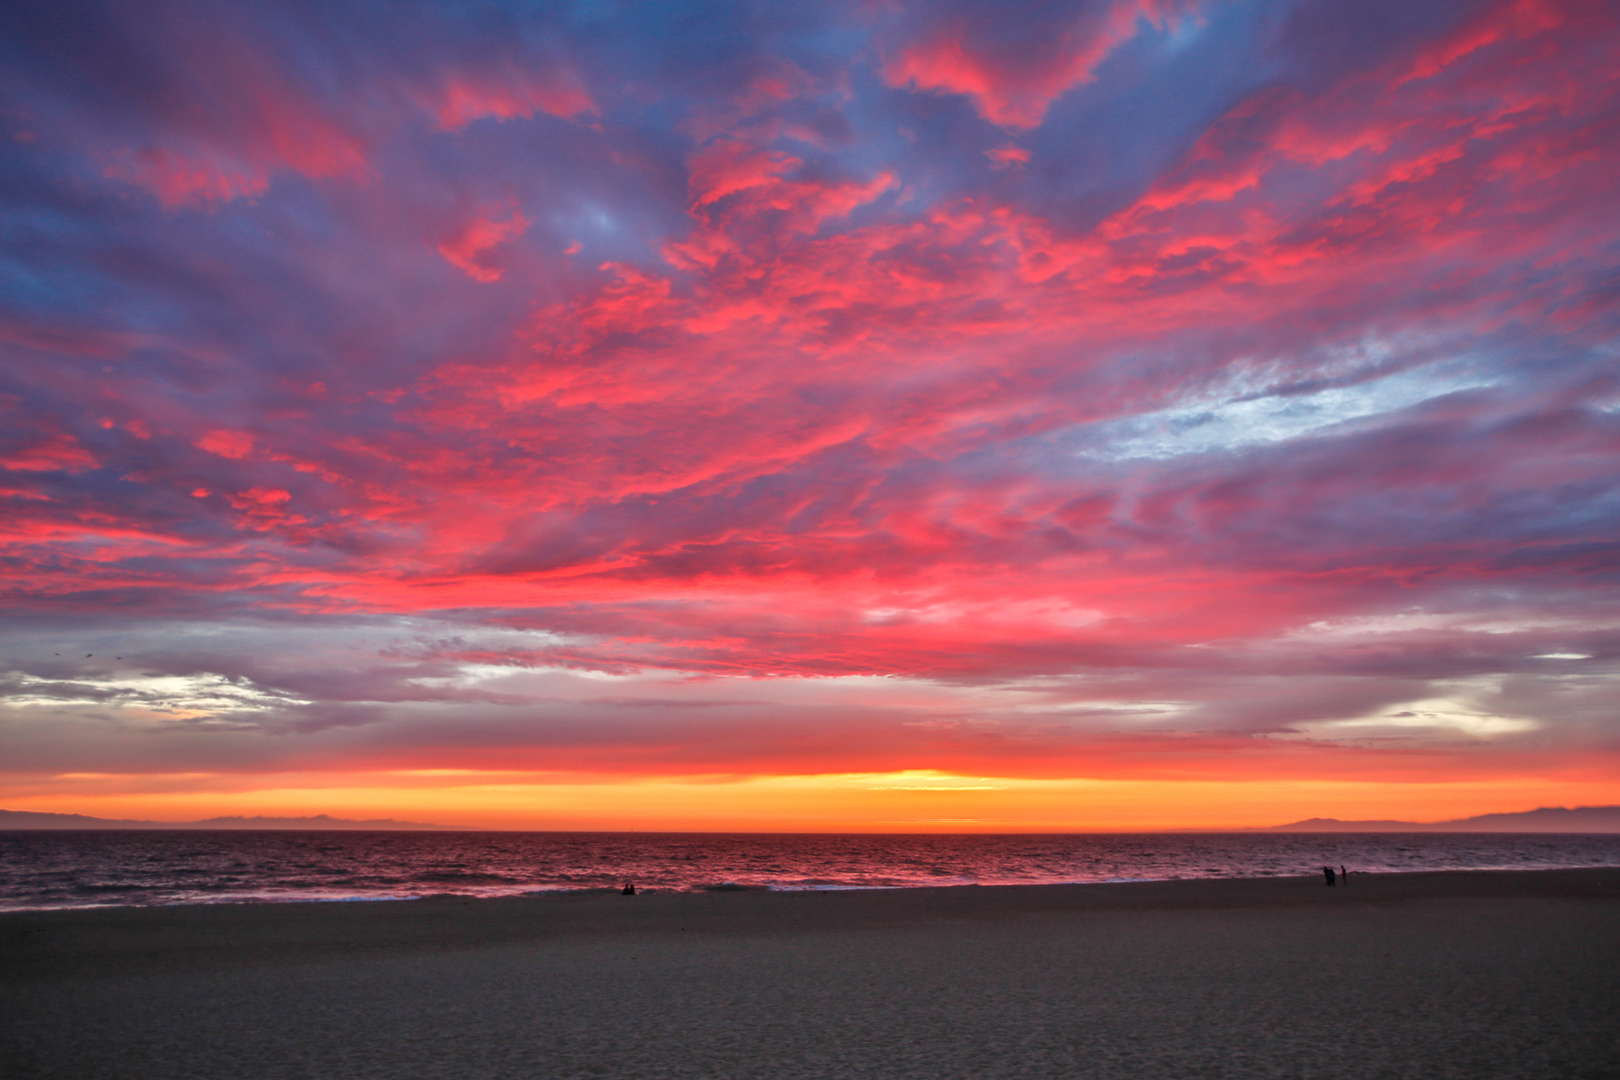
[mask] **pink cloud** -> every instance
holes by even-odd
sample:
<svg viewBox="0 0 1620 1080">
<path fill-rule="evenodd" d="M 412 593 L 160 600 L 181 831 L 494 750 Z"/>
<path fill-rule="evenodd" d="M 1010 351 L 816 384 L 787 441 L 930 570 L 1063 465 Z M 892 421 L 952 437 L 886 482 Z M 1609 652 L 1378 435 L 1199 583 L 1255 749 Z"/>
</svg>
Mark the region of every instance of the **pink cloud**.
<svg viewBox="0 0 1620 1080">
<path fill-rule="evenodd" d="M 1530 121 L 1494 124 L 1459 157 L 1452 125 L 1424 122 L 1417 100 L 1395 96 L 1363 128 L 1394 133 L 1384 140 L 1355 135 L 1328 154 L 1341 101 L 1330 94 L 1314 102 L 1271 94 L 1243 103 L 1188 160 L 1238 160 L 1242 182 L 1224 188 L 1170 181 L 1080 238 L 1057 233 L 1034 215 L 968 200 L 913 219 L 819 233 L 811 227 L 872 196 L 873 183 L 796 180 L 801 163 L 783 153 L 718 142 L 693 161 L 694 230 L 670 255 L 693 276 L 683 292 L 661 274 L 623 267 L 600 293 L 537 314 L 529 346 L 510 361 L 447 367 L 425 391 L 431 421 L 449 431 L 495 430 L 526 453 L 489 473 L 477 453 L 461 463 L 481 480 L 482 518 L 459 517 L 443 538 L 446 550 L 464 551 L 500 536 L 498 560 L 530 558 L 552 581 L 588 580 L 586 595 L 642 594 L 657 580 L 680 592 L 695 578 L 747 593 L 775 573 L 845 584 L 888 575 L 964 598 L 973 588 L 956 575 L 994 551 L 1063 538 L 1023 579 L 996 579 L 998 596 L 1051 588 L 1049 575 L 1087 550 L 1108 550 L 1132 530 L 1237 532 L 1245 519 L 1287 513 L 1268 488 L 1182 492 L 1173 486 L 1123 502 L 1118 492 L 1041 486 L 892 490 L 879 509 L 834 508 L 847 496 L 821 493 L 824 534 L 755 529 L 731 517 L 712 534 L 631 532 L 577 549 L 552 527 L 528 531 L 519 522 L 530 512 L 687 491 L 722 495 L 755 479 L 814 464 L 839 447 L 858 447 L 883 469 L 909 458 L 946 458 L 1014 429 L 1034 433 L 1109 414 L 1106 400 L 1055 404 L 1030 358 L 1069 342 L 1088 343 L 1074 363 L 1106 364 L 1152 337 L 1269 328 L 1278 347 L 1352 327 L 1394 280 L 1415 279 L 1442 265 L 1455 289 L 1475 275 L 1483 288 L 1494 259 L 1546 243 L 1548 223 L 1535 232 L 1491 231 L 1456 209 L 1459 192 L 1497 174 L 1496 157 L 1546 136 Z M 1244 604 L 1239 598 L 1273 586 L 1248 572 L 1199 576 L 1194 609 L 1169 570 L 1153 570 L 1157 591 L 1124 590 L 1075 568 L 1063 572 L 1072 600 L 1185 635 L 1266 633 L 1301 616 L 1302 607 Z M 1558 205 L 1558 190 L 1579 195 L 1572 208 L 1596 197 L 1595 174 L 1555 170 L 1511 179 L 1492 205 Z M 892 622 L 858 632 L 875 650 L 853 666 L 922 663 L 930 622 Z M 1349 161 L 1327 192 L 1297 182 L 1297 170 Z M 1462 482 L 1439 471 L 1389 475 L 1384 487 Z M 624 438 L 657 431 L 657 453 L 626 453 Z M 1313 311 L 1308 337 L 1292 338 L 1293 312 Z M 839 656 L 851 657 L 852 629 L 839 629 Z M 1293 377 L 1312 377 L 1312 361 L 1302 356 Z M 1161 554 L 1173 565 L 1187 550 L 1171 544 Z M 1201 376 L 1184 369 L 1183 388 Z"/>
<path fill-rule="evenodd" d="M 215 143 L 197 140 L 186 146 L 147 146 L 115 152 L 105 174 L 148 188 L 166 208 L 206 204 L 262 196 L 276 173 L 287 169 L 308 177 L 362 180 L 368 175 L 363 144 L 355 136 L 323 123 L 319 118 L 265 114 L 252 124 L 260 130 Z"/>
<path fill-rule="evenodd" d="M 490 283 L 497 281 L 503 276 L 505 268 L 496 264 L 493 260 L 495 250 L 498 246 L 523 234 L 531 224 L 520 212 L 514 211 L 506 221 L 497 221 L 483 217 L 475 218 L 437 245 L 437 249 L 444 258 L 476 281 Z"/>
<path fill-rule="evenodd" d="M 597 111 L 597 107 L 575 73 L 565 66 L 557 65 L 542 73 L 520 69 L 511 65 L 495 65 L 490 67 L 445 76 L 432 98 L 424 102 L 442 130 L 458 131 L 474 121 L 487 118 L 501 120 L 529 118 L 538 112 L 564 119 L 571 119 Z"/>
<path fill-rule="evenodd" d="M 1608 605 L 1616 390 L 1592 362 L 1614 310 L 1605 211 L 1620 198 L 1613 125 L 1620 103 L 1592 8 L 1496 5 L 1451 33 L 1314 85 L 1256 85 L 1090 218 L 1038 202 L 1039 168 L 985 182 L 985 160 L 1011 170 L 1032 156 L 979 125 L 952 123 L 949 150 L 860 133 L 895 93 L 827 118 L 842 76 L 763 63 L 715 71 L 654 140 L 632 129 L 665 106 L 602 100 L 602 131 L 582 131 L 572 174 L 512 127 L 444 137 L 478 119 L 593 112 L 589 98 L 535 89 L 501 69 L 481 82 L 387 81 L 400 126 L 315 110 L 367 155 L 353 160 L 277 142 L 258 106 L 237 105 L 257 135 L 154 141 L 174 153 L 143 182 L 176 206 L 263 194 L 282 170 L 327 177 L 395 169 L 372 190 L 323 189 L 321 227 L 298 232 L 304 205 L 156 218 L 181 239 L 150 264 L 175 278 L 190 338 L 1 327 L 34 410 L 91 417 L 79 425 L 38 425 L 8 444 L 3 586 L 19 608 L 261 613 L 310 629 L 333 613 L 411 629 L 373 650 L 364 672 L 236 664 L 319 703 L 274 714 L 287 731 L 365 730 L 355 757 L 603 768 L 1007 768 L 1194 775 L 1239 758 L 1252 776 L 1316 769 L 1405 777 L 1428 769 L 1418 751 L 1352 748 L 1333 758 L 1273 736 L 1301 717 L 1353 717 L 1423 695 L 1412 684 L 1492 672 L 1504 685 L 1468 691 L 1529 715 L 1530 656 L 1614 648 L 1601 620 L 1566 631 L 1539 617 Z M 932 19 L 885 52 L 891 81 L 968 96 L 987 120 L 1029 128 L 1145 24 L 1166 26 L 1180 8 L 1121 3 L 1069 14 L 1057 32 L 1002 45 L 966 16 Z M 756 682 L 766 696 L 845 676 L 904 675 L 940 700 L 890 702 L 878 691 L 760 707 L 745 721 L 651 723 L 649 707 L 458 683 L 459 664 L 535 673 L 669 671 L 686 684 Z M 477 282 L 501 281 L 512 241 L 567 215 L 559 189 L 614 204 L 616 233 L 538 234 L 506 289 L 444 289 L 442 258 Z M 294 237 L 268 255 L 231 232 L 225 258 L 189 258 L 212 229 L 241 218 Z M 519 211 L 484 170 L 502 145 L 520 176 L 550 169 Z M 1179 719 L 1089 720 L 1104 699 L 1186 702 Z M 476 167 L 443 182 L 440 155 L 477 145 Z M 466 216 L 425 245 L 421 223 L 449 205 Z M 989 686 L 1020 702 L 987 719 L 977 692 Z M 1585 686 L 1582 709 L 1602 716 L 1603 694 Z M 443 704 L 454 724 L 410 712 Z"/>
<path fill-rule="evenodd" d="M 1524 38 L 1559 28 L 1567 21 L 1567 12 L 1552 0 L 1515 0 L 1511 3 L 1488 6 L 1460 31 L 1422 50 L 1407 72 L 1399 78 L 1397 85 L 1411 79 L 1428 79 L 1459 60 L 1507 38 Z"/>
<path fill-rule="evenodd" d="M 35 472 L 54 471 L 77 472 L 98 467 L 99 463 L 96 457 L 76 439 L 64 432 L 55 432 L 24 441 L 21 445 L 14 445 L 0 452 L 0 468 L 22 472 Z"/>
<path fill-rule="evenodd" d="M 196 441 L 199 448 L 225 458 L 239 460 L 247 457 L 252 451 L 254 441 L 252 435 L 246 432 L 220 429 L 208 432 Z"/>
<path fill-rule="evenodd" d="M 367 158 L 369 140 L 355 121 L 320 102 L 288 71 L 242 33 L 219 23 L 205 28 L 187 22 L 181 35 L 196 48 L 186 59 L 185 91 L 174 103 L 164 125 L 141 143 L 107 151 L 106 174 L 148 188 L 165 207 L 202 206 L 262 195 L 279 172 L 295 172 L 311 179 L 365 180 L 370 174 Z"/>
<path fill-rule="evenodd" d="M 714 141 L 691 156 L 688 188 L 692 197 L 691 214 L 703 225 L 692 236 L 666 245 L 663 254 L 674 266 L 712 270 L 722 265 L 756 261 L 748 249 L 772 243 L 771 237 L 785 238 L 813 234 L 826 223 L 843 219 L 859 207 L 872 202 L 896 185 L 895 174 L 885 170 L 867 179 L 805 174 L 803 159 L 733 137 Z M 724 303 L 714 316 L 721 320 L 750 317 L 751 301 L 745 300 L 740 310 L 725 310 Z"/>
<path fill-rule="evenodd" d="M 346 109 L 339 103 L 321 101 L 291 72 L 243 33 L 220 23 L 203 29 L 188 22 L 184 32 L 196 50 L 186 58 L 184 74 L 191 106 L 176 109 L 165 129 L 143 143 L 105 151 L 105 174 L 148 188 L 165 207 L 204 206 L 264 195 L 278 173 L 293 172 L 311 179 L 367 180 L 373 175 L 367 158 L 373 144 L 399 128 L 406 118 L 381 95 L 365 109 Z M 402 80 L 397 92 L 411 108 L 429 113 L 440 130 L 457 132 L 478 119 L 516 120 L 543 113 L 570 120 L 597 109 L 572 68 L 556 62 L 540 72 L 509 62 L 492 62 L 476 68 Z"/>
<path fill-rule="evenodd" d="M 239 512 L 239 522 L 243 527 L 260 532 L 276 530 L 299 530 L 311 520 L 307 517 L 290 512 L 291 492 L 277 488 L 254 487 L 227 495 L 227 500 L 232 507 Z"/>
<path fill-rule="evenodd" d="M 1004 45 L 995 41 L 990 23 L 998 17 L 989 7 L 965 17 L 940 16 L 930 20 L 886 58 L 882 74 L 891 85 L 965 95 L 986 120 L 1009 128 L 1039 127 L 1051 103 L 1068 90 L 1092 80 L 1095 69 L 1116 48 L 1136 35 L 1141 22 L 1162 28 L 1183 14 L 1189 5 L 1175 0 L 1111 0 L 1103 4 L 1089 5 L 1053 28 L 1050 35 L 1032 44 L 1024 41 Z"/>
<path fill-rule="evenodd" d="M 127 180 L 151 190 L 165 207 L 224 202 L 237 198 L 259 196 L 267 189 L 273 166 L 267 163 L 250 163 L 226 159 L 207 151 L 190 154 L 159 147 L 144 147 L 127 153 L 119 163 L 108 166 L 107 175 Z"/>
<path fill-rule="evenodd" d="M 985 151 L 986 155 L 996 167 L 1004 169 L 1027 164 L 1031 156 L 1029 150 L 1010 144 L 1000 146 Z"/>
<path fill-rule="evenodd" d="M 692 158 L 689 184 L 695 209 L 704 207 L 743 190 L 779 184 L 781 177 L 803 165 L 803 161 L 780 151 L 761 148 L 732 137 L 713 142 Z"/>
</svg>

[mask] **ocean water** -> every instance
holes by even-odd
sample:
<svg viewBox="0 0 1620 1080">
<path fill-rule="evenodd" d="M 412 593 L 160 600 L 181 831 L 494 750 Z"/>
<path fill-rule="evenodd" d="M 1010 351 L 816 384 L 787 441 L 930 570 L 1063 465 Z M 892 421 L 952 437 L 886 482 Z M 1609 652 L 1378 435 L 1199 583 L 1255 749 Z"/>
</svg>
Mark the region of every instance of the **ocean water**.
<svg viewBox="0 0 1620 1080">
<path fill-rule="evenodd" d="M 446 893 L 483 896 L 616 888 L 631 880 L 641 889 L 691 891 L 747 888 L 781 890 L 1060 883 L 1281 876 L 1318 873 L 1324 864 L 1365 872 L 1620 866 L 1620 835 L 1528 834 L 1300 834 L 885 835 L 236 831 L 0 831 L 0 910 L 197 903 L 414 898 Z"/>
</svg>

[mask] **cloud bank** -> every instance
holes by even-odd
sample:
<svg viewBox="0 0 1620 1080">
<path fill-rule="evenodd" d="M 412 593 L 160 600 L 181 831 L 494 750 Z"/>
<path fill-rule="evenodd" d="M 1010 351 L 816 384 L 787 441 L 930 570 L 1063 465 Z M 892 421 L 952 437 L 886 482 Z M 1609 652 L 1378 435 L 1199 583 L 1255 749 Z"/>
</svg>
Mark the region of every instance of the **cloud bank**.
<svg viewBox="0 0 1620 1080">
<path fill-rule="evenodd" d="M 1515 775 L 1592 792 L 1615 783 L 1620 409 L 1617 355 L 1620 174 L 1620 17 L 1603 2 L 914 4 L 410 7 L 391 12 L 345 3 L 218 6 L 167 0 L 88 7 L 17 3 L 0 16 L 0 180 L 7 189 L 0 297 L 0 582 L 5 610 L 0 736 L 18 797 L 73 789 L 55 778 L 502 767 L 609 775 L 792 775 L 923 770 L 1019 777 L 1333 777 L 1416 785 Z"/>
</svg>

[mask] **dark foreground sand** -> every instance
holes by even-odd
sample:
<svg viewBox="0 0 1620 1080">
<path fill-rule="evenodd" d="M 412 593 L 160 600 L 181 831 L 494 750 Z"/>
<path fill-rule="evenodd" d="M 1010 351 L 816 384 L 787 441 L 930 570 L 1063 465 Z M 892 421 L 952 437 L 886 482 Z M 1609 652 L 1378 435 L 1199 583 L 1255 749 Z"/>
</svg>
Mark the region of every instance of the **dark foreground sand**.
<svg viewBox="0 0 1620 1080">
<path fill-rule="evenodd" d="M 875 893 L 655 895 L 229 906 L 0 915 L 0 1077 L 12 1078 L 343 1078 L 800 1077 L 953 1077 L 1620 1078 L 1620 870 L 1361 876 L 1331 891 L 1315 879 L 920 890 Z"/>
</svg>

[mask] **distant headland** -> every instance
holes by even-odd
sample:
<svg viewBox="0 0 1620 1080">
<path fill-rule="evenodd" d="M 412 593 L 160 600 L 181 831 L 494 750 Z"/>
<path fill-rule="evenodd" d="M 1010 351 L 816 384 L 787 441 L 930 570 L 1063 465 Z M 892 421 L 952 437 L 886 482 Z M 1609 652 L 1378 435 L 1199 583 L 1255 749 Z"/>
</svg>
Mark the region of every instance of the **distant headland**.
<svg viewBox="0 0 1620 1080">
<path fill-rule="evenodd" d="M 1341 820 L 1329 818 L 1313 818 L 1273 827 L 1269 831 L 1296 832 L 1485 832 L 1620 833 L 1620 806 L 1588 806 L 1575 808 L 1547 807 L 1516 813 L 1495 813 L 1445 821 L 1427 823 L 1395 820 Z"/>
<path fill-rule="evenodd" d="M 78 814 L 6 810 L 0 809 L 0 829 L 69 829 L 220 830 L 405 830 L 464 831 L 464 827 L 381 819 L 358 820 L 335 818 L 324 814 L 304 817 L 224 816 L 189 822 L 171 822 L 125 819 L 107 819 Z"/>
</svg>

